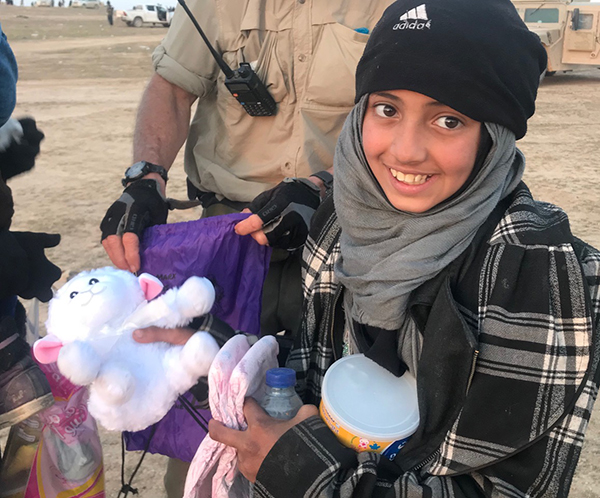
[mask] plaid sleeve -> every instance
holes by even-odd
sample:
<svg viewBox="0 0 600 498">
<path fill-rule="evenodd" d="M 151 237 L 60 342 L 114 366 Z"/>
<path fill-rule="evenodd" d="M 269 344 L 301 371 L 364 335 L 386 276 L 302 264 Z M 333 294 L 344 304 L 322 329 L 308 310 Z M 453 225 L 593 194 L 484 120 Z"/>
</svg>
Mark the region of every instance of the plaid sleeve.
<svg viewBox="0 0 600 498">
<path fill-rule="evenodd" d="M 488 481 L 477 479 L 475 475 L 465 475 L 455 477 L 434 477 L 416 472 L 406 472 L 399 475 L 396 468 L 378 454 L 368 452 L 358 453 L 341 445 L 327 426 L 317 417 L 311 417 L 289 430 L 274 446 L 261 467 L 254 486 L 254 496 L 258 498 L 323 498 L 327 497 L 354 498 L 476 498 L 485 496 L 483 485 L 489 485 Z"/>
<path fill-rule="evenodd" d="M 272 449 L 260 469 L 254 488 L 254 496 L 261 498 L 322 498 L 326 497 L 355 498 L 470 498 L 507 496 L 517 498 L 556 496 L 561 497 L 567 496 L 573 474 L 581 448 L 576 440 L 584 424 L 589 421 L 589 404 L 595 393 L 593 389 L 581 397 L 572 413 L 547 436 L 510 458 L 477 472 L 472 472 L 450 476 L 434 476 L 424 471 L 412 471 L 401 473 L 377 454 L 366 452 L 357 454 L 338 443 L 330 430 L 320 419 L 314 417 L 299 424 L 285 434 Z M 525 492 L 513 483 L 531 476 L 532 462 L 537 462 L 540 468 L 532 486 Z"/>
<path fill-rule="evenodd" d="M 220 348 L 232 337 L 237 334 L 241 333 L 241 331 L 235 330 L 222 320 L 212 314 L 209 313 L 194 319 L 189 326 L 198 331 L 204 331 L 210 333 L 217 342 Z"/>
</svg>

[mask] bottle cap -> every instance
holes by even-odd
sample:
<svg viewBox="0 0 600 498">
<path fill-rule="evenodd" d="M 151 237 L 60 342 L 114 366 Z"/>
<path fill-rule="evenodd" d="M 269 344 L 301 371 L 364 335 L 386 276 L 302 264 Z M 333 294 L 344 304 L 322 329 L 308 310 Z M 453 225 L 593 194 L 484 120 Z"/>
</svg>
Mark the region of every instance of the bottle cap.
<svg viewBox="0 0 600 498">
<path fill-rule="evenodd" d="M 267 371 L 266 376 L 266 384 L 271 387 L 278 388 L 284 388 L 291 387 L 295 386 L 296 380 L 296 373 L 293 369 L 287 368 L 272 368 Z"/>
</svg>

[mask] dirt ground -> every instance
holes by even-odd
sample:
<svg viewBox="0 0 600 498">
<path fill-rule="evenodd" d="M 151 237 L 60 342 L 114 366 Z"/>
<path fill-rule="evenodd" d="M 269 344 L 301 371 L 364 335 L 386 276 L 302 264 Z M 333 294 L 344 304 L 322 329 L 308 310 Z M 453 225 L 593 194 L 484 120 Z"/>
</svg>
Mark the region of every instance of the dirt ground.
<svg viewBox="0 0 600 498">
<path fill-rule="evenodd" d="M 73 9 L 9 7 L 0 4 L 0 20 L 19 62 L 20 75 L 16 116 L 33 115 L 46 136 L 35 170 L 10 182 L 17 205 L 13 228 L 62 233 L 62 244 L 48 253 L 63 268 L 74 272 L 110 264 L 100 245 L 99 223 L 108 206 L 120 192 L 120 177 L 131 161 L 131 141 L 136 108 L 146 81 L 151 73 L 151 52 L 167 31 L 163 28 L 126 28 L 118 19 L 111 29 L 102 12 Z M 528 159 L 525 178 L 536 197 L 562 206 L 569 214 L 575 234 L 600 248 L 600 145 L 600 71 L 595 69 L 547 78 L 540 89 L 536 114 L 530 122 L 530 132 L 519 144 Z M 600 414 L 592 417 L 571 496 L 579 498 L 600 497 Z M 134 482 L 143 498 L 163 498 L 162 476 L 166 462 L 164 457 L 149 455 Z M 102 431 L 106 475 L 107 497 L 116 497 L 120 484 L 120 444 L 118 435 Z M 171 197 L 185 198 L 181 154 L 172 170 L 169 188 Z M 197 218 L 197 211 L 176 213 L 169 221 Z M 130 474 L 139 456 L 129 453 L 126 475 Z M 0 444 L 4 443 L 6 432 L 0 434 Z"/>
</svg>

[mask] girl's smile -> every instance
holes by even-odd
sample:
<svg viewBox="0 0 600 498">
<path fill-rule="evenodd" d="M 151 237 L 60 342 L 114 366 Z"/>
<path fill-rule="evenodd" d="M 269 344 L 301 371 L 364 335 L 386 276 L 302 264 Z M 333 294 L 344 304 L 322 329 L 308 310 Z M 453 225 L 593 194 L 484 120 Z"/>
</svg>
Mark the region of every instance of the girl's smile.
<svg viewBox="0 0 600 498">
<path fill-rule="evenodd" d="M 363 148 L 371 170 L 391 204 L 399 210 L 416 213 L 425 212 L 451 196 L 465 183 L 473 169 L 480 138 L 480 123 L 427 96 L 406 90 L 394 90 L 375 93 L 370 96 L 363 124 Z"/>
</svg>

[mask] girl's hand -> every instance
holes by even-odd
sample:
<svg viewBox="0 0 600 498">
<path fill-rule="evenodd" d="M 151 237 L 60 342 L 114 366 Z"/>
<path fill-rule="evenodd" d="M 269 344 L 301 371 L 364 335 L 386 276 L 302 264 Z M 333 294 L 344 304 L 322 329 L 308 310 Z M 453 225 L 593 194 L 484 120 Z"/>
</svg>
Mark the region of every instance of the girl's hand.
<svg viewBox="0 0 600 498">
<path fill-rule="evenodd" d="M 253 398 L 247 398 L 244 407 L 244 414 L 248 424 L 247 430 L 239 431 L 227 427 L 213 419 L 209 423 L 209 434 L 213 439 L 236 449 L 238 458 L 238 467 L 240 471 L 250 482 L 254 482 L 264 459 L 280 437 L 292 427 L 310 417 L 318 414 L 318 408 L 313 405 L 304 405 L 293 419 L 285 421 L 272 418 L 267 414 Z"/>
<path fill-rule="evenodd" d="M 153 326 L 135 330 L 132 335 L 135 341 L 139 343 L 143 343 L 164 342 L 175 345 L 185 345 L 189 339 L 196 331 L 188 327 L 184 327 L 169 329 Z"/>
</svg>

